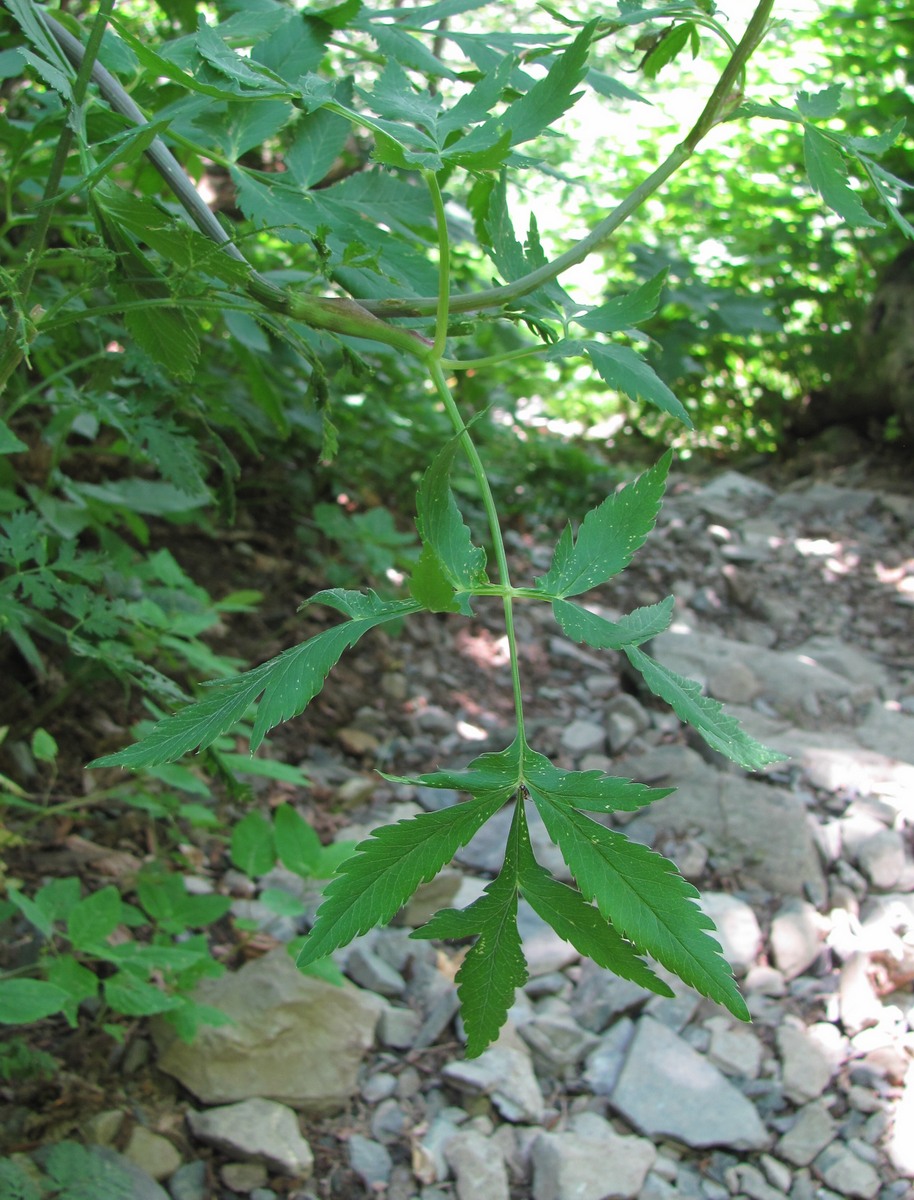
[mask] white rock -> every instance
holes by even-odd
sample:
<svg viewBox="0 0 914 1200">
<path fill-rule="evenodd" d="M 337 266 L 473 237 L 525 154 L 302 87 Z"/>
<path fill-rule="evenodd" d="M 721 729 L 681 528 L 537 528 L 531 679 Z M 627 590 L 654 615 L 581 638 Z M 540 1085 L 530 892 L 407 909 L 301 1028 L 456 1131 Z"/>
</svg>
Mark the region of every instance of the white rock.
<svg viewBox="0 0 914 1200">
<path fill-rule="evenodd" d="M 497 1043 L 473 1060 L 447 1063 L 442 1070 L 443 1077 L 459 1089 L 473 1093 L 489 1095 L 496 1108 L 506 1120 L 536 1124 L 541 1121 L 545 1110 L 545 1102 L 527 1052 Z"/>
<path fill-rule="evenodd" d="M 882 828 L 874 833 L 859 844 L 856 851 L 857 863 L 861 871 L 873 887 L 886 892 L 896 886 L 904 873 L 905 865 L 905 843 L 900 833 L 893 829 Z"/>
<path fill-rule="evenodd" d="M 301 1135 L 296 1114 L 288 1107 L 270 1100 L 257 1098 L 200 1112 L 188 1111 L 187 1120 L 193 1134 L 199 1140 L 228 1152 L 260 1160 L 272 1169 L 289 1176 L 307 1177 L 313 1169 L 313 1157 L 309 1144 Z"/>
<path fill-rule="evenodd" d="M 791 897 L 781 908 L 773 919 L 769 940 L 775 966 L 788 980 L 800 975 L 816 960 L 821 948 L 824 929 L 822 920 L 816 909 L 806 901 Z"/>
<path fill-rule="evenodd" d="M 834 1026 L 820 1023 L 807 1029 L 800 1023 L 789 1018 L 777 1029 L 777 1042 L 782 1064 L 782 1081 L 785 1095 L 796 1104 L 802 1104 L 821 1096 L 842 1061 L 843 1045 L 840 1035 Z"/>
<path fill-rule="evenodd" d="M 751 1031 L 727 1017 L 713 1017 L 703 1023 L 712 1034 L 708 1053 L 709 1060 L 726 1074 L 754 1080 L 758 1076 L 763 1055 L 763 1045 Z"/>
<path fill-rule="evenodd" d="M 700 907 L 713 920 L 724 956 L 732 967 L 735 975 L 741 976 L 754 964 L 761 944 L 761 931 L 755 914 L 749 905 L 738 898 L 726 893 L 714 892 L 703 892 L 698 902 Z"/>
<path fill-rule="evenodd" d="M 568 724 L 564 729 L 561 735 L 561 747 L 570 754 L 577 755 L 603 750 L 606 742 L 606 730 L 604 726 L 582 719 L 576 719 Z"/>
<path fill-rule="evenodd" d="M 509 1181 L 505 1162 L 497 1145 L 490 1139 L 473 1130 L 460 1130 L 445 1145 L 445 1157 L 455 1176 L 458 1200 L 509 1200 Z"/>
</svg>

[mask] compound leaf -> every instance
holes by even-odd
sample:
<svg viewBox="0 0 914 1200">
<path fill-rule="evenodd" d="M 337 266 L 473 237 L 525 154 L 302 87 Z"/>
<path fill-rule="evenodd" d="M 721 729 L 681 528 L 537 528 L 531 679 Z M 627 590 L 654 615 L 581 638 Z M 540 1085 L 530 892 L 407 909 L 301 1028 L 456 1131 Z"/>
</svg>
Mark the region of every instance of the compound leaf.
<svg viewBox="0 0 914 1200">
<path fill-rule="evenodd" d="M 582 93 L 573 91 L 585 79 L 589 49 L 598 21 L 592 20 L 582 27 L 580 33 L 553 64 L 545 78 L 536 83 L 498 118 L 500 125 L 511 130 L 510 145 L 515 146 L 532 139 L 551 126 L 575 103 Z"/>
<path fill-rule="evenodd" d="M 666 279 L 665 269 L 628 294 L 614 298 L 584 314 L 574 317 L 575 322 L 591 332 L 608 333 L 629 329 L 653 316 L 659 304 L 660 295 Z"/>
<path fill-rule="evenodd" d="M 599 771 L 569 771 L 555 766 L 545 757 L 528 749 L 524 757 L 524 779 L 526 785 L 551 802 L 571 805 L 581 809 L 606 813 L 617 811 L 635 811 L 670 794 L 674 788 L 654 788 L 622 778 L 608 776 Z"/>
<path fill-rule="evenodd" d="M 322 856 L 323 847 L 317 834 L 310 824 L 289 804 L 283 804 L 277 808 L 274 814 L 274 833 L 276 849 L 280 860 L 287 869 L 303 877 L 315 876 Z"/>
<path fill-rule="evenodd" d="M 700 684 L 676 674 L 634 646 L 626 646 L 624 650 L 631 663 L 640 673 L 651 692 L 669 703 L 678 717 L 693 727 L 711 747 L 749 771 L 759 770 L 771 763 L 783 760 L 786 756 L 762 745 L 743 730 L 736 719 L 725 713 L 720 703 L 701 694 Z"/>
<path fill-rule="evenodd" d="M 574 542 L 568 528 L 558 542 L 550 571 L 536 582 L 537 589 L 553 597 L 573 596 L 605 582 L 626 567 L 653 527 L 659 510 L 672 455 L 668 450 L 657 464 L 632 483 L 610 497 L 586 515 Z"/>
<path fill-rule="evenodd" d="M 629 347 L 589 341 L 583 344 L 584 350 L 604 382 L 628 396 L 634 401 L 645 400 L 682 422 L 689 429 L 693 428 L 692 422 L 681 403 L 648 363 Z"/>
<path fill-rule="evenodd" d="M 417 526 L 422 540 L 435 554 L 445 577 L 456 590 L 469 590 L 486 582 L 486 552 L 472 543 L 470 532 L 464 522 L 449 484 L 450 470 L 458 444 L 457 439 L 452 439 L 435 457 L 423 476 L 417 495 Z"/>
<path fill-rule="evenodd" d="M 569 601 L 558 599 L 553 601 L 553 614 L 566 635 L 576 642 L 583 642 L 592 647 L 600 649 L 620 649 L 628 645 L 637 645 L 662 633 L 670 624 L 675 597 L 671 596 L 656 604 L 639 608 L 613 622 Z"/>
<path fill-rule="evenodd" d="M 831 139 L 813 127 L 806 126 L 804 134 L 804 152 L 807 172 L 811 185 L 829 207 L 851 225 L 870 227 L 881 227 L 882 223 L 870 215 L 848 183 L 843 155 Z"/>
</svg>

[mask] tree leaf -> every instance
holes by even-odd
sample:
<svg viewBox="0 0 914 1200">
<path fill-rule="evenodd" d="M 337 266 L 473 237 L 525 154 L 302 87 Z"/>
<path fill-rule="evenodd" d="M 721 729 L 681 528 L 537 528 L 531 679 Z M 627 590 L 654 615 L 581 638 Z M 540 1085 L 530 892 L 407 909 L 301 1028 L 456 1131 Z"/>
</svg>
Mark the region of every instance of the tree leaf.
<svg viewBox="0 0 914 1200">
<path fill-rule="evenodd" d="M 844 83 L 835 83 L 817 92 L 811 92 L 800 91 L 796 96 L 796 106 L 801 115 L 808 120 L 826 120 L 834 116 L 839 111 Z"/>
<path fill-rule="evenodd" d="M 283 804 L 277 808 L 274 814 L 274 833 L 276 849 L 281 862 L 288 869 L 305 878 L 314 876 L 321 858 L 323 847 L 317 834 L 291 804 Z"/>
<path fill-rule="evenodd" d="M 117 888 L 110 884 L 79 901 L 69 914 L 67 921 L 67 936 L 76 948 L 85 950 L 105 941 L 119 924 L 121 917 L 121 898 Z"/>
<path fill-rule="evenodd" d="M 717 943 L 707 932 L 714 925 L 694 902 L 699 893 L 677 872 L 674 864 L 647 848 L 603 826 L 566 805 L 557 805 L 530 783 L 530 793 L 554 842 L 558 845 L 585 899 L 595 900 L 602 915 L 641 951 L 648 953 L 702 994 L 726 1006 L 739 1020 L 751 1019 Z"/>
<path fill-rule="evenodd" d="M 243 58 L 228 46 L 208 24 L 204 15 L 200 14 L 198 18 L 198 27 L 195 40 L 200 57 L 221 74 L 242 87 L 237 94 L 248 97 L 251 89 L 259 92 L 266 91 L 272 96 L 287 94 L 284 82 L 265 66 L 253 60 Z"/>
<path fill-rule="evenodd" d="M 866 211 L 856 193 L 851 188 L 846 177 L 846 165 L 842 154 L 832 140 L 813 127 L 806 125 L 804 135 L 804 152 L 807 172 L 811 185 L 829 207 L 851 225 L 869 227 L 882 227 L 883 223 L 874 218 Z"/>
<path fill-rule="evenodd" d="M 639 608 L 624 616 L 617 622 L 612 622 L 576 604 L 560 599 L 553 600 L 553 612 L 564 633 L 575 642 L 583 642 L 597 649 L 620 649 L 627 645 L 637 645 L 658 635 L 669 627 L 675 598 L 671 596 L 656 604 Z"/>
<path fill-rule="evenodd" d="M 681 403 L 648 363 L 630 347 L 587 341 L 582 347 L 603 380 L 610 386 L 619 390 L 635 401 L 643 399 L 682 422 L 689 429 L 693 428 L 691 420 Z"/>
<path fill-rule="evenodd" d="M 759 770 L 771 763 L 784 760 L 786 756 L 762 745 L 744 731 L 736 719 L 725 713 L 720 703 L 701 694 L 700 685 L 671 671 L 636 647 L 631 646 L 623 648 L 631 663 L 640 673 L 651 692 L 668 702 L 679 718 L 693 727 L 711 747 L 749 771 Z"/>
<path fill-rule="evenodd" d="M 456 975 L 462 1017 L 467 1036 L 466 1055 L 470 1058 L 478 1056 L 497 1036 L 506 1019 L 517 989 L 527 981 L 527 968 L 517 924 L 518 843 L 529 840 L 522 804 L 517 804 L 508 838 L 504 863 L 501 872 L 484 890 L 484 895 L 464 910 L 446 910 L 436 915 L 422 928 L 413 932 L 412 937 L 454 938 L 478 935 Z"/>
<path fill-rule="evenodd" d="M 308 603 L 328 604 L 351 619 L 329 629 L 264 664 L 229 681 L 214 683 L 208 696 L 159 722 L 140 742 L 88 764 L 92 766 L 144 767 L 171 761 L 196 748 L 204 749 L 241 720 L 249 707 L 262 695 L 249 745 L 252 754 L 272 727 L 300 713 L 321 689 L 325 679 L 343 652 L 373 627 L 420 610 L 421 606 L 414 601 L 384 601 L 372 591 L 363 593 L 336 590 L 319 592 Z"/>
<path fill-rule="evenodd" d="M 513 102 L 498 118 L 501 127 L 511 129 L 510 145 L 516 146 L 535 137 L 556 123 L 566 110 L 572 106 L 583 93 L 573 91 L 586 77 L 589 48 L 598 24 L 598 20 L 592 20 L 582 27 L 578 35 L 552 65 L 546 77 L 536 83 L 519 99 Z"/>
<path fill-rule="evenodd" d="M 380 828 L 356 847 L 355 853 L 340 866 L 338 873 L 328 885 L 315 924 L 299 957 L 299 965 L 305 965 L 325 956 L 377 925 L 387 924 L 420 884 L 431 879 L 505 802 L 504 794 L 487 794 L 436 812 L 427 813 Z"/>
<path fill-rule="evenodd" d="M 459 441 L 455 438 L 450 440 L 435 457 L 423 476 L 417 495 L 417 526 L 422 542 L 436 554 L 443 573 L 455 590 L 469 590 L 487 582 L 485 550 L 472 544 L 470 531 L 464 522 L 449 483 L 450 470 Z"/>
<path fill-rule="evenodd" d="M 624 330 L 639 324 L 654 315 L 659 305 L 660 297 L 668 271 L 663 270 L 631 292 L 613 299 L 574 318 L 575 322 L 591 332 L 608 333 Z"/>
<path fill-rule="evenodd" d="M 660 507 L 673 452 L 667 451 L 656 465 L 586 515 L 574 541 L 568 527 L 559 540 L 549 572 L 536 581 L 536 589 L 551 597 L 573 596 L 605 582 L 627 566 L 653 527 Z"/>
<path fill-rule="evenodd" d="M 393 782 L 450 790 L 464 791 L 478 798 L 500 798 L 502 805 L 516 793 L 521 781 L 520 742 L 516 739 L 509 747 L 499 752 L 487 753 L 476 758 L 465 769 L 437 771 L 413 777 L 400 777 L 379 772 L 383 778 Z M 525 754 L 530 751 L 524 746 Z"/>
<path fill-rule="evenodd" d="M 62 1010 L 69 999 L 67 992 L 52 984 L 41 980 L 19 979 L 0 980 L 0 1024 L 27 1024 L 42 1019 Z"/>
<path fill-rule="evenodd" d="M 586 902 L 579 891 L 556 880 L 530 856 L 526 858 L 522 853 L 519 880 L 521 893 L 537 914 L 550 925 L 562 939 L 569 942 L 583 956 L 622 978 L 628 979 L 660 995 L 671 997 L 675 994 L 639 957 L 634 946 L 623 938 L 592 904 Z"/>
<path fill-rule="evenodd" d="M 600 771 L 567 771 L 554 765 L 545 757 L 526 747 L 524 754 L 523 775 L 525 786 L 536 787 L 540 795 L 552 802 L 571 805 L 585 810 L 606 813 L 617 811 L 635 811 L 672 793 L 673 788 L 654 788 L 627 779 L 608 776 Z"/>
</svg>

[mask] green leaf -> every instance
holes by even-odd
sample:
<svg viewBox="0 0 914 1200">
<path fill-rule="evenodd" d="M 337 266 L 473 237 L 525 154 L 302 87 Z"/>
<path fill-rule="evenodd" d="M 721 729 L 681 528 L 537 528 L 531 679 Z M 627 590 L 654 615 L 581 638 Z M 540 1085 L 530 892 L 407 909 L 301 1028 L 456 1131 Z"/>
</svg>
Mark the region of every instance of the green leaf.
<svg viewBox="0 0 914 1200">
<path fill-rule="evenodd" d="M 672 26 L 663 32 L 654 46 L 646 56 L 641 64 L 641 69 L 647 78 L 655 79 L 662 68 L 674 60 L 695 34 L 695 26 L 693 22 L 687 22 Z"/>
<path fill-rule="evenodd" d="M 79 879 L 71 875 L 53 880 L 41 887 L 35 895 L 35 903 L 50 921 L 65 919 L 70 910 L 80 901 L 81 890 Z"/>
<path fill-rule="evenodd" d="M 564 633 L 575 642 L 583 642 L 597 649 L 620 649 L 627 645 L 637 645 L 658 635 L 669 627 L 675 598 L 671 596 L 657 604 L 640 608 L 624 616 L 617 622 L 612 622 L 576 604 L 560 599 L 553 601 L 553 612 Z"/>
<path fill-rule="evenodd" d="M 464 937 L 478 935 L 456 975 L 462 1016 L 467 1036 L 466 1057 L 476 1057 L 494 1040 L 505 1021 L 517 988 L 527 981 L 527 969 L 517 924 L 517 884 L 519 843 L 530 843 L 522 804 L 517 804 L 509 834 L 503 868 L 495 880 L 487 885 L 482 896 L 465 910 L 447 910 L 434 916 L 421 930 L 414 931 L 413 937 Z"/>
<path fill-rule="evenodd" d="M 24 1171 L 20 1166 L 11 1159 L 3 1158 L 0 1162 L 0 1194 L 7 1200 L 41 1200 L 42 1194 L 37 1185 Z"/>
<path fill-rule="evenodd" d="M 648 319 L 655 314 L 659 305 L 660 295 L 665 283 L 667 272 L 663 270 L 631 292 L 615 298 L 574 318 L 575 322 L 591 332 L 609 333 L 628 329 Z"/>
<path fill-rule="evenodd" d="M 246 89 L 266 91 L 272 96 L 287 94 L 284 82 L 262 64 L 243 58 L 230 48 L 207 23 L 204 15 L 200 14 L 198 18 L 198 28 L 196 36 L 196 46 L 202 58 L 221 74 L 243 87 L 237 93 L 246 96 L 250 94 Z"/>
<path fill-rule="evenodd" d="M 897 189 L 912 190 L 914 185 L 900 179 L 877 164 L 862 156 L 860 161 L 877 191 L 885 208 L 905 236 L 914 240 L 914 226 L 899 210 L 896 197 Z"/>
<path fill-rule="evenodd" d="M 230 846 L 232 862 L 241 871 L 250 878 L 255 878 L 268 872 L 275 866 L 276 852 L 273 829 L 266 817 L 257 810 L 252 810 L 235 826 L 232 832 Z"/>
<path fill-rule="evenodd" d="M 681 403 L 648 363 L 629 347 L 589 341 L 582 344 L 584 350 L 604 382 L 628 396 L 634 401 L 645 400 L 677 419 L 689 429 L 693 428 L 691 420 Z"/>
<path fill-rule="evenodd" d="M 719 702 L 702 695 L 700 686 L 697 682 L 681 677 L 635 647 L 625 647 L 625 652 L 631 663 L 640 673 L 651 692 L 669 703 L 679 718 L 693 727 L 711 747 L 749 771 L 759 770 L 771 763 L 783 760 L 786 756 L 762 745 L 744 731 L 736 719 L 726 714 Z"/>
<path fill-rule="evenodd" d="M 516 793 L 521 781 L 520 758 L 520 743 L 516 740 L 503 751 L 481 755 L 465 768 L 459 770 L 425 773 L 416 777 L 400 777 L 379 772 L 387 781 L 443 789 L 462 791 L 479 798 L 500 798 L 502 805 Z"/>
<path fill-rule="evenodd" d="M 375 926 L 387 924 L 422 882 L 429 881 L 505 802 L 503 792 L 489 793 L 440 811 L 427 813 L 380 828 L 357 846 L 354 854 L 341 865 L 338 873 L 328 885 L 316 921 L 298 961 L 302 966 L 324 957 Z"/>
<path fill-rule="evenodd" d="M 127 1016 L 140 1017 L 166 1012 L 180 1007 L 183 1002 L 179 997 L 167 994 L 152 984 L 134 975 L 128 971 L 121 971 L 103 982 L 103 989 L 106 1003 L 116 1012 Z"/>
<path fill-rule="evenodd" d="M 89 767 L 104 766 L 143 767 L 173 761 L 197 747 L 204 749 L 241 720 L 250 706 L 262 695 L 250 742 L 252 754 L 272 727 L 300 713 L 321 689 L 325 679 L 343 652 L 373 627 L 420 610 L 421 606 L 415 601 L 384 601 L 372 591 L 363 593 L 336 590 L 317 593 L 307 604 L 321 603 L 335 608 L 350 619 L 326 631 L 230 681 L 214 683 L 208 697 L 157 723 L 143 740 L 114 754 L 93 761 Z"/>
<path fill-rule="evenodd" d="M 455 589 L 446 574 L 440 558 L 431 545 L 425 544 L 409 580 L 410 595 L 426 609 L 432 612 L 460 612 L 460 605 L 455 599 Z"/>
<path fill-rule="evenodd" d="M 611 831 L 567 805 L 556 804 L 531 784 L 529 790 L 551 837 L 559 847 L 585 899 L 595 901 L 602 916 L 642 952 L 646 952 L 702 994 L 726 1006 L 738 1019 L 749 1020 L 749 1014 L 716 941 L 706 932 L 714 926 L 694 901 L 698 891 L 680 876 L 673 863 L 619 833 Z"/>
<path fill-rule="evenodd" d="M 524 780 L 526 785 L 536 788 L 539 794 L 551 802 L 571 805 L 577 808 L 604 813 L 619 811 L 635 811 L 672 793 L 673 788 L 653 788 L 627 779 L 608 776 L 599 771 L 569 771 L 556 767 L 545 757 L 527 748 L 524 753 Z"/>
<path fill-rule="evenodd" d="M 279 859 L 286 868 L 305 878 L 314 876 L 321 858 L 323 847 L 315 831 L 289 803 L 278 807 L 274 814 L 274 834 L 276 849 Z"/>
<path fill-rule="evenodd" d="M 537 590 L 552 597 L 566 597 L 582 593 L 607 581 L 627 566 L 653 527 L 659 511 L 673 452 L 667 451 L 658 463 L 586 515 L 574 541 L 568 526 L 557 544 L 550 571 L 535 582 Z"/>
<path fill-rule="evenodd" d="M 25 1024 L 40 1020 L 62 1010 L 69 999 L 67 992 L 52 984 L 41 980 L 19 979 L 0 980 L 0 1024 Z"/>
<path fill-rule="evenodd" d="M 24 442 L 13 432 L 5 421 L 0 420 L 0 455 L 13 454 L 28 450 L 28 445 Z"/>
<path fill-rule="evenodd" d="M 99 980 L 95 973 L 80 963 L 71 955 L 59 955 L 51 959 L 47 967 L 48 982 L 61 989 L 67 994 L 68 999 L 62 1010 L 71 1028 L 75 1028 L 77 1024 L 79 1005 L 85 1000 L 95 998 L 98 994 Z"/>
<path fill-rule="evenodd" d="M 596 19 L 585 24 L 574 40 L 552 65 L 546 77 L 536 83 L 519 99 L 514 102 L 497 118 L 502 128 L 508 127 L 511 132 L 510 145 L 516 146 L 535 137 L 555 124 L 559 119 L 584 93 L 573 91 L 585 78 L 590 45 L 598 24 Z"/>
<path fill-rule="evenodd" d="M 53 736 L 46 730 L 42 728 L 36 728 L 33 733 L 31 739 L 31 748 L 33 756 L 40 762 L 52 763 L 56 760 L 58 752 L 58 745 Z"/>
<path fill-rule="evenodd" d="M 296 123 L 292 142 L 285 154 L 285 161 L 291 175 L 302 188 L 309 188 L 324 179 L 343 150 L 349 135 L 350 123 L 342 117 L 323 109 L 319 109 Z"/>
<path fill-rule="evenodd" d="M 105 941 L 115 929 L 120 921 L 121 909 L 121 898 L 118 889 L 114 885 L 109 885 L 81 900 L 72 910 L 67 919 L 67 936 L 76 948 L 86 950 Z"/>
<path fill-rule="evenodd" d="M 835 83 L 818 92 L 812 93 L 801 91 L 796 96 L 796 106 L 801 115 L 806 119 L 815 121 L 828 119 L 836 115 L 840 107 L 843 88 L 843 83 Z"/>
<path fill-rule="evenodd" d="M 623 938 L 592 904 L 587 903 L 579 891 L 554 879 L 531 856 L 522 856 L 519 883 L 521 893 L 537 914 L 550 925 L 562 939 L 569 942 L 581 955 L 591 959 L 598 965 L 659 995 L 670 997 L 675 993 L 639 958 L 634 946 Z"/>
<path fill-rule="evenodd" d="M 290 893 L 278 888 L 267 888 L 260 893 L 258 899 L 267 908 L 274 913 L 285 916 L 296 917 L 303 915 L 306 910 L 302 901 Z"/>
<path fill-rule="evenodd" d="M 844 158 L 832 139 L 810 126 L 806 126 L 804 134 L 804 150 L 807 173 L 812 186 L 828 206 L 851 225 L 869 227 L 882 227 L 882 223 L 870 215 L 848 183 Z"/>
<path fill-rule="evenodd" d="M 49 940 L 53 935 L 53 927 L 52 920 L 35 901 L 23 895 L 19 888 L 10 886 L 7 891 L 7 898 L 38 931 Z"/>
<path fill-rule="evenodd" d="M 459 442 L 455 437 L 437 454 L 423 476 L 417 495 L 417 525 L 421 539 L 435 553 L 442 572 L 455 590 L 470 590 L 487 582 L 485 568 L 486 558 L 484 549 L 473 545 L 469 529 L 464 523 L 449 483 L 450 471 Z"/>
</svg>

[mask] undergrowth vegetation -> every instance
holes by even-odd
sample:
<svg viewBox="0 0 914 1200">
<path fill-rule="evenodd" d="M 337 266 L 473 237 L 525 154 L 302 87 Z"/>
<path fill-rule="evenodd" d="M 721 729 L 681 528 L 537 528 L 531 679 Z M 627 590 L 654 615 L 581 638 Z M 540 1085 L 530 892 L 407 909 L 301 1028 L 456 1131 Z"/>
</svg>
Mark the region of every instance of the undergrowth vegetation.
<svg viewBox="0 0 914 1200">
<path fill-rule="evenodd" d="M 301 966 L 337 979 L 331 953 L 395 913 L 498 810 L 515 805 L 502 871 L 469 909 L 440 911 L 414 936 L 474 940 L 457 977 L 470 1056 L 496 1037 L 526 971 L 515 916 L 520 895 L 584 956 L 665 996 L 648 956 L 743 1019 L 749 1016 L 694 891 L 671 863 L 589 816 L 640 809 L 667 792 L 634 781 L 555 766 L 528 739 L 515 625 L 517 606 L 546 603 L 570 640 L 623 655 L 648 688 L 717 750 L 750 772 L 777 760 L 698 688 L 655 661 L 644 647 L 672 622 L 673 597 L 609 621 L 589 609 L 587 595 L 623 571 L 654 528 L 672 459 L 659 443 L 721 428 L 705 441 L 760 446 L 773 440 L 792 322 L 818 362 L 839 320 L 816 290 L 830 269 L 853 291 L 863 271 L 848 249 L 863 237 L 914 234 L 898 202 L 907 188 L 892 157 L 904 130 L 893 112 L 844 110 L 841 78 L 808 82 L 789 105 L 759 89 L 751 67 L 764 38 L 788 40 L 771 0 L 761 0 L 739 31 L 704 0 L 571 13 L 539 7 L 523 32 L 502 28 L 501 7 L 461 0 L 374 10 L 354 0 L 292 8 L 280 2 L 138 5 L 52 13 L 30 0 L 7 0 L 0 45 L 5 153 L 0 361 L 0 608 L 7 684 L 1 847 L 8 856 L 0 918 L 13 937 L 0 980 L 0 1023 L 95 1020 L 117 1038 L 131 1019 L 161 1013 L 185 1037 L 222 1016 L 192 999 L 196 982 L 222 969 L 208 935 L 227 918 L 228 898 L 187 891 L 195 834 L 208 830 L 238 869 L 257 879 L 278 863 L 304 878 L 329 882 L 310 935 L 292 948 Z M 470 618 L 480 597 L 501 602 L 510 657 L 516 732 L 503 751 L 403 782 L 464 793 L 462 803 L 381 828 L 357 846 L 324 845 L 291 802 L 266 815 L 253 806 L 252 776 L 307 789 L 301 770 L 256 753 L 272 729 L 303 712 L 339 659 L 365 634 L 424 611 Z M 178 547 L 258 527 L 297 538 L 316 604 L 342 618 L 253 668 L 226 647 L 264 599 L 251 587 L 209 594 Z M 28 866 L 38 830 L 98 808 L 141 813 L 150 845 L 139 870 L 88 892 L 75 874 L 44 880 Z M 689 79 L 702 63 L 702 104 L 689 123 L 602 163 L 561 136 L 578 103 L 601 104 L 607 126 L 624 121 L 638 80 Z M 81 791 L 55 737 L 70 711 L 89 712 L 93 696 L 146 705 L 133 730 L 100 721 L 75 744 L 104 780 Z M 593 426 L 613 415 L 643 434 L 640 474 L 547 433 L 550 417 Z M 505 523 L 527 520 L 558 535 L 548 571 L 508 558 Z M 536 816 L 561 850 L 577 886 L 558 882 L 534 859 L 528 825 Z M 511 214 L 539 185 L 574 208 L 557 229 L 546 206 L 518 228 Z M 613 254 L 620 266 L 581 283 L 576 269 Z M 277 912 L 304 913 L 284 892 L 266 896 Z M 544 417 L 539 427 L 517 417 L 523 403 Z M 731 136 L 743 148 L 737 169 L 725 149 Z"/>
</svg>

